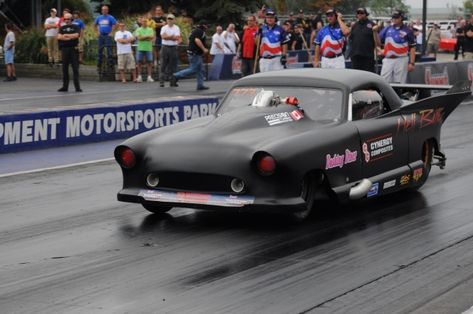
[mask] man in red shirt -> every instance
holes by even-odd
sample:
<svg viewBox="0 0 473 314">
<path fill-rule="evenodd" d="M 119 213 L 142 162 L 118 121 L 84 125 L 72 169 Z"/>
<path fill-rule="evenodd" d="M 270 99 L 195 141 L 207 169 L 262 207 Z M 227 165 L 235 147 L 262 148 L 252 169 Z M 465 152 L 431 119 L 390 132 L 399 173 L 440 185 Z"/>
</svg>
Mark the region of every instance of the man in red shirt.
<svg viewBox="0 0 473 314">
<path fill-rule="evenodd" d="M 254 65 L 255 61 L 256 49 L 255 37 L 258 31 L 258 26 L 256 22 L 256 18 L 253 14 L 247 17 L 247 25 L 244 27 L 242 36 L 241 37 L 242 39 L 238 47 L 237 53 L 241 58 L 241 71 L 243 76 L 253 74 Z"/>
</svg>

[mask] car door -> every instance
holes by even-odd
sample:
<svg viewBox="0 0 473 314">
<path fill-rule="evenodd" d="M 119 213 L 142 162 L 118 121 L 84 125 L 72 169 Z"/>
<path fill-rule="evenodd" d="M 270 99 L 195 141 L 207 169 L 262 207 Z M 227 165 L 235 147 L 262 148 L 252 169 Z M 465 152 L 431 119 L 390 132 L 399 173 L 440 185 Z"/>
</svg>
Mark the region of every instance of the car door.
<svg viewBox="0 0 473 314">
<path fill-rule="evenodd" d="M 385 116 L 389 108 L 389 104 L 383 103 L 383 99 L 377 91 L 371 90 L 359 91 L 352 93 L 352 119 L 358 129 L 360 140 L 360 147 L 362 163 L 362 174 L 364 178 L 369 178 L 406 165 L 408 161 L 408 137 L 402 132 L 398 132 L 398 126 L 402 121 L 401 115 L 395 115 Z M 356 107 L 360 107 L 362 114 L 358 114 Z"/>
</svg>

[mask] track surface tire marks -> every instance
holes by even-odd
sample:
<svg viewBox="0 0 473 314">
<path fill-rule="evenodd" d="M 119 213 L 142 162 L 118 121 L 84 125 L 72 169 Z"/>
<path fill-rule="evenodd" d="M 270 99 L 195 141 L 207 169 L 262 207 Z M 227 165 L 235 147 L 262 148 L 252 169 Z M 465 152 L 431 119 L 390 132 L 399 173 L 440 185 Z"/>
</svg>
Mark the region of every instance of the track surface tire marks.
<svg viewBox="0 0 473 314">
<path fill-rule="evenodd" d="M 420 192 L 403 193 L 342 207 L 325 204 L 325 211 L 300 225 L 291 225 L 281 216 L 241 214 L 233 212 L 208 212 L 179 208 L 163 216 L 149 215 L 137 205 L 116 202 L 115 195 L 121 184 L 120 169 L 111 162 L 0 179 L 0 309 L 6 313 L 264 313 L 443 313 L 462 312 L 473 304 L 471 297 L 473 266 L 473 219 L 470 193 L 473 183 L 473 175 L 469 170 L 473 164 L 473 136 L 471 129 L 473 105 L 462 105 L 451 115 L 443 130 L 443 149 L 449 157 L 445 171 L 433 170 L 430 179 Z"/>
</svg>

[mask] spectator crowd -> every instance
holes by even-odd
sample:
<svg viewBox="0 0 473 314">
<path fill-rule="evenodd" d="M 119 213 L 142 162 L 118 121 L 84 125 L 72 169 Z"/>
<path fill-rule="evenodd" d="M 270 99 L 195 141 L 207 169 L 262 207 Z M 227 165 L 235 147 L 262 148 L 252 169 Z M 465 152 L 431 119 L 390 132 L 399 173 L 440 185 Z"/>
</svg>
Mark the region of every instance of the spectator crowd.
<svg viewBox="0 0 473 314">
<path fill-rule="evenodd" d="M 204 20 L 197 22 L 189 36 L 187 52 L 190 67 L 178 72 L 178 47 L 183 41 L 180 28 L 176 23 L 176 16 L 172 13 L 165 13 L 162 7 L 158 5 L 150 12 L 139 17 L 133 30 L 127 30 L 124 21 L 118 21 L 110 14 L 108 5 L 102 5 L 100 14 L 94 21 L 94 27 L 98 40 L 97 66 L 99 71 L 105 67 L 113 70 L 117 66 L 121 83 L 125 83 L 128 71 L 133 82 L 153 82 L 153 67 L 159 70 L 159 85 L 164 88 L 166 80 L 170 82 L 170 86 L 176 87 L 178 80 L 195 72 L 197 79 L 197 90 L 208 89 L 204 84 L 204 55 L 209 53 L 212 59 L 219 55 L 233 55 L 240 60 L 242 76 L 286 68 L 289 51 L 306 51 L 314 68 L 345 68 L 346 60 L 351 60 L 352 68 L 377 73 L 377 60 L 382 58 L 381 76 L 389 82 L 406 82 L 408 72 L 415 68 L 416 52 L 437 55 L 442 34 L 439 25 L 434 23 L 427 31 L 426 47 L 422 47 L 422 26 L 420 21 L 406 22 L 405 13 L 396 9 L 393 13 L 390 21 L 372 21 L 366 8 L 357 8 L 354 21 L 347 22 L 341 12 L 331 9 L 306 16 L 304 10 L 299 10 L 297 15 L 290 13 L 285 20 L 279 20 L 275 11 L 264 6 L 254 14 L 246 16 L 246 23 L 239 31 L 234 23 L 216 26 L 208 46 L 206 33 L 210 24 Z M 49 17 L 45 19 L 44 24 L 49 66 L 63 66 L 63 85 L 58 91 L 67 91 L 69 82 L 68 67 L 72 66 L 76 91 L 80 91 L 78 65 L 83 63 L 84 25 L 79 12 L 64 9 L 60 18 L 56 9 L 52 8 Z M 473 15 L 468 22 L 459 18 L 455 28 L 448 31 L 451 36 L 457 38 L 454 60 L 461 54 L 464 59 L 473 59 Z M 7 72 L 6 82 L 16 80 L 14 63 L 15 35 L 11 24 L 6 24 L 6 35 L 3 47 Z M 184 10 L 182 14 L 188 24 L 195 24 Z M 113 50 L 115 48 L 117 57 L 115 62 Z"/>
</svg>

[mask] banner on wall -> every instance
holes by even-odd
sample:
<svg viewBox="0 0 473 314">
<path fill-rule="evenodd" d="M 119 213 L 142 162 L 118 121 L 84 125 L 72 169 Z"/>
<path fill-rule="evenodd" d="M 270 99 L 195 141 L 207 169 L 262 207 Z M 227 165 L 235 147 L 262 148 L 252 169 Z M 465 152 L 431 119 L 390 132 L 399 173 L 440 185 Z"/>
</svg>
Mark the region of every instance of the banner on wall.
<svg viewBox="0 0 473 314">
<path fill-rule="evenodd" d="M 24 150 L 28 150 L 75 144 L 102 141 L 129 137 L 153 129 L 212 114 L 216 109 L 218 102 L 217 98 L 211 97 L 209 98 L 192 98 L 126 105 L 114 105 L 95 107 L 85 106 L 68 109 L 40 112 L 33 112 L 4 115 L 0 115 L 0 153 L 6 153 Z"/>
</svg>

